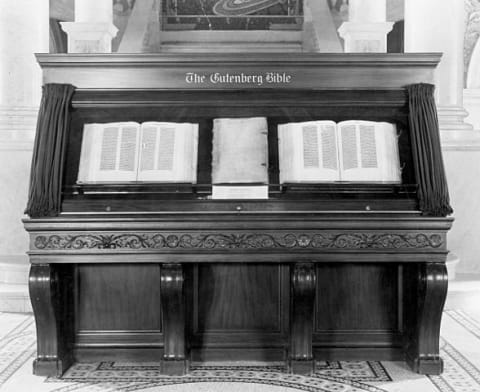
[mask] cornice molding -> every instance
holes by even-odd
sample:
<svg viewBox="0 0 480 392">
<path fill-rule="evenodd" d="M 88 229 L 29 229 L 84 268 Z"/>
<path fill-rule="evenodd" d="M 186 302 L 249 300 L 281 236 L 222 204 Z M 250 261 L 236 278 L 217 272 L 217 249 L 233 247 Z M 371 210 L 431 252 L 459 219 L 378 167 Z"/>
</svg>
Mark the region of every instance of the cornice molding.
<svg viewBox="0 0 480 392">
<path fill-rule="evenodd" d="M 70 83 L 79 89 L 108 90 L 128 89 L 153 90 L 158 89 L 173 90 L 182 90 L 247 89 L 256 90 L 283 89 L 332 90 L 359 89 L 400 89 L 409 84 L 422 82 L 431 83 L 434 79 L 434 70 L 441 58 L 440 53 L 410 53 L 404 54 L 366 53 L 187 53 L 135 54 L 111 53 L 109 54 L 37 54 L 37 59 L 42 68 L 44 83 Z M 242 79 L 245 75 L 258 77 L 255 82 Z M 257 81 L 261 76 L 262 82 Z"/>
<path fill-rule="evenodd" d="M 358 64 L 371 65 L 429 65 L 435 67 L 440 61 L 442 54 L 438 53 L 297 53 L 293 55 L 289 53 L 159 53 L 98 53 L 82 54 L 78 53 L 56 54 L 37 53 L 36 58 L 42 68 L 81 65 L 95 66 L 106 64 L 121 66 L 133 66 L 185 64 L 198 65 L 214 65 L 220 62 L 224 64 L 238 64 L 251 65 L 252 63 L 269 65 L 276 64 L 303 65 L 307 64 L 318 65 L 327 64 L 354 65 Z"/>
</svg>

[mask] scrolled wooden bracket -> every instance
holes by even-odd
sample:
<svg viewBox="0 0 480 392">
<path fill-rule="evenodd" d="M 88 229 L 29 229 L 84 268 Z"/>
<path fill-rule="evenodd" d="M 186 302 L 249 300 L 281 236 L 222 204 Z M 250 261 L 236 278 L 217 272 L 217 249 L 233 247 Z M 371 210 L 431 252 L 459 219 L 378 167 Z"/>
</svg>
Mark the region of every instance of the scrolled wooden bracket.
<svg viewBox="0 0 480 392">
<path fill-rule="evenodd" d="M 417 306 L 414 316 L 414 324 L 410 341 L 407 351 L 407 362 L 414 371 L 421 374 L 439 375 L 443 372 L 444 364 L 439 352 L 440 329 L 441 319 L 448 288 L 448 277 L 445 263 L 423 263 L 418 265 Z"/>
<path fill-rule="evenodd" d="M 186 335 L 186 316 L 185 299 L 184 280 L 185 282 L 183 267 L 181 264 L 163 264 L 161 267 L 161 301 L 162 319 L 164 342 L 164 352 L 161 364 L 162 373 L 168 375 L 183 375 L 188 372 L 189 362 L 187 354 Z"/>
<path fill-rule="evenodd" d="M 33 364 L 33 371 L 35 375 L 55 377 L 60 377 L 73 362 L 73 356 L 71 348 L 73 331 L 73 323 L 69 315 L 64 312 L 73 304 L 68 301 L 71 297 L 71 276 L 60 271 L 66 267 L 59 267 L 48 264 L 33 264 L 30 269 L 29 282 L 29 290 L 33 311 L 35 316 L 37 336 L 37 355 Z"/>
<path fill-rule="evenodd" d="M 314 263 L 295 263 L 291 268 L 291 298 L 290 321 L 290 343 L 288 359 L 288 368 L 291 373 L 304 374 L 312 374 L 315 370 L 315 365 L 313 353 L 313 330 L 314 308 L 316 285 L 316 275 Z"/>
</svg>

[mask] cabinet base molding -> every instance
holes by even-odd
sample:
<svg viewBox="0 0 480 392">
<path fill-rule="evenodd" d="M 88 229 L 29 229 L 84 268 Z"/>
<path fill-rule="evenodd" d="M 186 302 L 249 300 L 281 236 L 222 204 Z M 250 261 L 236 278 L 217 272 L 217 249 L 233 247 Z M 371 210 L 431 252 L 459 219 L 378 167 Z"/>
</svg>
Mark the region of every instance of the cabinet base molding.
<svg viewBox="0 0 480 392">
<path fill-rule="evenodd" d="M 411 369 L 415 372 L 420 374 L 433 375 L 439 375 L 443 372 L 444 368 L 444 363 L 442 359 L 438 356 L 423 356 L 416 358 L 407 358 L 407 363 Z"/>
<path fill-rule="evenodd" d="M 189 360 L 185 359 L 181 360 L 176 359 L 174 360 L 167 360 L 163 359 L 160 364 L 160 367 L 162 374 L 170 376 L 182 376 L 188 373 L 189 369 Z"/>
<path fill-rule="evenodd" d="M 314 373 L 315 371 L 315 360 L 289 360 L 288 363 L 288 372 L 290 373 L 304 375 L 310 375 Z"/>
<path fill-rule="evenodd" d="M 38 376 L 51 377 L 60 377 L 74 362 L 51 359 L 40 359 L 36 358 L 33 363 L 33 374 Z"/>
</svg>

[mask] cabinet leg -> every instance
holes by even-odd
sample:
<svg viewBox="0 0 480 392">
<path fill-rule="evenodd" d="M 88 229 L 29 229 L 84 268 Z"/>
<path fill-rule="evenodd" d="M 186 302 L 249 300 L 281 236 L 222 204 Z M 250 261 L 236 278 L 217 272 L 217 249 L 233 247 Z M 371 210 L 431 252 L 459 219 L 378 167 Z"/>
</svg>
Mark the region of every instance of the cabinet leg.
<svg viewBox="0 0 480 392">
<path fill-rule="evenodd" d="M 290 342 L 288 362 L 288 368 L 291 373 L 302 374 L 306 375 L 311 374 L 315 371 L 315 364 L 313 354 L 313 323 L 316 282 L 315 267 L 313 263 L 295 263 L 291 271 L 291 296 L 290 319 Z"/>
<path fill-rule="evenodd" d="M 161 301 L 162 319 L 164 342 L 164 352 L 161 364 L 162 373 L 168 375 L 183 375 L 187 373 L 189 362 L 187 357 L 186 336 L 186 315 L 184 283 L 184 272 L 181 264 L 165 264 L 161 266 Z"/>
<path fill-rule="evenodd" d="M 440 327 L 442 314 L 447 293 L 448 283 L 447 271 L 444 263 L 427 263 L 418 265 L 416 297 L 417 295 L 415 314 L 412 316 L 414 321 L 409 344 L 407 348 L 407 361 L 410 367 L 416 372 L 422 374 L 426 374 L 437 375 L 443 373 L 443 360 L 440 358 L 439 351 Z"/>
<path fill-rule="evenodd" d="M 35 264 L 31 266 L 29 278 L 29 291 L 36 324 L 37 340 L 37 356 L 33 364 L 34 375 L 60 377 L 73 362 L 72 347 L 73 329 L 72 314 L 73 310 L 71 301 L 72 295 L 72 284 L 71 273 L 64 270 L 69 267 L 45 264 Z"/>
</svg>

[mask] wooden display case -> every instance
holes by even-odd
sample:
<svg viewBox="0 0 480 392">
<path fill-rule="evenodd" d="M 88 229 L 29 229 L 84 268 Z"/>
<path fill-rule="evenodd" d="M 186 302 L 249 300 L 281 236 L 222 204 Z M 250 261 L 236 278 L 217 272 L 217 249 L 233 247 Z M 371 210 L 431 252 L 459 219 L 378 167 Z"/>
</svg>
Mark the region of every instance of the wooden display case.
<svg viewBox="0 0 480 392">
<path fill-rule="evenodd" d="M 37 328 L 38 348 L 34 374 L 59 376 L 75 361 L 121 359 L 159 361 L 165 374 L 187 373 L 190 361 L 221 360 L 285 361 L 292 373 L 311 373 L 317 360 L 406 360 L 416 373 L 439 374 L 443 367 L 439 352 L 439 328 L 447 287 L 446 261 L 447 250 L 446 235 L 453 219 L 423 216 L 419 211 L 405 85 L 432 81 L 439 54 L 284 54 L 37 55 L 46 83 L 70 83 L 77 87 L 73 98 L 64 169 L 62 213 L 55 217 L 24 219 L 30 238 L 30 289 Z M 336 183 L 303 185 L 278 183 L 277 125 L 286 122 L 325 119 L 337 121 L 352 119 L 394 122 L 398 127 L 402 180 L 401 185 Z M 183 121 L 199 123 L 198 184 L 146 184 L 76 185 L 83 124 L 114 121 Z M 266 116 L 269 124 L 269 200 L 211 200 L 211 131 L 213 118 Z M 255 82 L 218 82 L 218 75 L 257 75 Z"/>
</svg>

